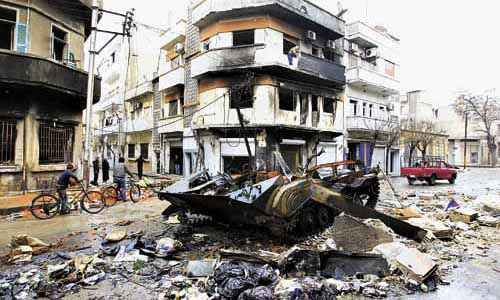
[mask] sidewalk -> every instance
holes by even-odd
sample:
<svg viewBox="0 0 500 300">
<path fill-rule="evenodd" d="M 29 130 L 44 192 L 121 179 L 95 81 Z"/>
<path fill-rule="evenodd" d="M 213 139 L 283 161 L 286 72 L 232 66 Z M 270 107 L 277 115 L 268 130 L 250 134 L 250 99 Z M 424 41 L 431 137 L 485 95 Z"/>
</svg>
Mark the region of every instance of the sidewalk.
<svg viewBox="0 0 500 300">
<path fill-rule="evenodd" d="M 25 195 L 6 197 L 0 197 L 0 216 L 10 215 L 10 214 L 19 212 L 23 211 L 28 208 L 31 204 L 32 200 L 39 194 L 37 193 L 29 193 Z"/>
</svg>

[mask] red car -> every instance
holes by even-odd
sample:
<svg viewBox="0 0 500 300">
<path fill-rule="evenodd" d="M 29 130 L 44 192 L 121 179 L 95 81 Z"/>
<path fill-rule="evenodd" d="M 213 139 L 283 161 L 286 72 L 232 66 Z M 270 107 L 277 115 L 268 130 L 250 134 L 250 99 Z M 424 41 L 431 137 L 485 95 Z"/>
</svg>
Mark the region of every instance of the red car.
<svg viewBox="0 0 500 300">
<path fill-rule="evenodd" d="M 416 163 L 414 167 L 407 167 L 401 169 L 401 175 L 406 176 L 409 184 L 412 185 L 418 180 L 421 181 L 425 181 L 431 186 L 435 185 L 437 180 L 448 180 L 450 184 L 454 184 L 457 178 L 457 168 L 443 161 L 425 161 Z"/>
</svg>

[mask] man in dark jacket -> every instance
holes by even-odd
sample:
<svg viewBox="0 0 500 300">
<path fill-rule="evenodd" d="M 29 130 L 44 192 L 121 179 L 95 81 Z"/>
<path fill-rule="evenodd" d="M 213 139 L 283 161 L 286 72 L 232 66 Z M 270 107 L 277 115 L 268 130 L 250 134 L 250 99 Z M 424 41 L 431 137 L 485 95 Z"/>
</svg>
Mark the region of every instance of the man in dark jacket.
<svg viewBox="0 0 500 300">
<path fill-rule="evenodd" d="M 99 169 L 99 159 L 97 156 L 93 162 L 93 170 L 94 178 L 92 182 L 92 184 L 96 186 L 98 185 Z"/>
<path fill-rule="evenodd" d="M 108 160 L 105 158 L 103 158 L 102 163 L 102 171 L 103 183 L 107 183 L 109 179 L 109 174 L 110 166 Z"/>
<path fill-rule="evenodd" d="M 136 161 L 137 163 L 137 170 L 139 179 L 142 179 L 143 173 L 143 169 L 144 161 L 145 161 L 142 155 L 143 154 L 141 154 Z"/>
<path fill-rule="evenodd" d="M 79 181 L 75 174 L 74 175 L 75 168 L 73 164 L 69 163 L 65 172 L 58 178 L 57 185 L 57 192 L 61 201 L 61 213 L 64 214 L 69 214 L 69 208 L 67 205 L 67 193 L 66 191 L 70 185 L 74 185 L 75 184 Z"/>
</svg>

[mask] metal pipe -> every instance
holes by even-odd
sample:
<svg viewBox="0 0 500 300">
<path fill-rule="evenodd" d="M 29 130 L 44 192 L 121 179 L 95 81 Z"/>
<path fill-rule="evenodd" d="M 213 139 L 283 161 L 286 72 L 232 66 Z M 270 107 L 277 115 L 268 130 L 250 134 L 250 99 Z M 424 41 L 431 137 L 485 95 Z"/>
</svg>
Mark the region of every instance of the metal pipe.
<svg viewBox="0 0 500 300">
<path fill-rule="evenodd" d="M 95 61 L 96 55 L 95 51 L 97 34 L 96 29 L 98 21 L 99 8 L 97 0 L 93 0 L 92 11 L 92 21 L 91 25 L 92 29 L 90 39 L 90 48 L 89 52 L 90 56 L 89 66 L 88 81 L 87 93 L 86 116 L 85 152 L 84 161 L 84 176 L 86 187 L 89 185 L 90 171 L 89 163 L 91 159 L 91 140 L 92 136 L 91 132 L 92 124 L 92 107 L 94 95 L 94 85 Z"/>
</svg>

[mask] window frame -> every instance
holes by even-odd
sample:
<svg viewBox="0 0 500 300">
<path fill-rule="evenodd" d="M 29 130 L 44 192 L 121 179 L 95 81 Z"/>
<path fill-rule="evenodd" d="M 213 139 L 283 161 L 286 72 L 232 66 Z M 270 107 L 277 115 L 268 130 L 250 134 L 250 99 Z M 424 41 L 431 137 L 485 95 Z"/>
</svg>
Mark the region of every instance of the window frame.
<svg viewBox="0 0 500 300">
<path fill-rule="evenodd" d="M 142 157 L 144 160 L 148 160 L 149 158 L 149 149 L 150 144 L 148 143 L 140 143 L 139 146 L 140 150 L 139 152 Z M 145 147 L 145 156 L 144 154 L 143 147 Z"/>
<path fill-rule="evenodd" d="M 334 98 L 327 97 L 323 97 L 322 105 L 323 104 L 322 112 L 328 114 L 336 114 L 336 110 L 337 100 Z M 325 106 L 326 106 L 325 104 L 329 102 L 327 101 L 329 101 L 332 108 L 331 113 L 330 111 L 326 111 Z"/>
<path fill-rule="evenodd" d="M 65 131 L 67 130 L 66 134 L 71 134 L 71 161 L 74 155 L 75 139 L 75 135 L 76 131 L 74 125 L 65 123 L 56 123 L 55 127 L 53 126 L 52 121 L 44 120 L 39 122 L 38 135 L 38 161 L 40 165 L 44 165 L 59 164 L 65 163 L 65 151 L 63 144 L 57 146 L 57 142 L 63 142 L 60 136 L 55 137 L 53 135 L 52 138 L 50 136 L 46 137 L 42 136 L 42 132 L 45 125 L 49 132 L 51 128 L 59 128 Z M 52 146 L 52 149 L 50 150 L 45 149 L 44 143 L 51 144 L 56 143 L 56 146 Z M 56 157 L 52 158 L 45 152 L 52 152 L 52 155 L 54 155 L 54 149 L 56 149 Z M 60 155 L 59 151 L 62 151 L 62 156 L 58 156 Z M 64 150 L 57 150 L 61 148 Z"/>
<path fill-rule="evenodd" d="M 8 127 L 12 127 L 10 133 L 10 139 L 6 138 L 4 140 L 3 136 L 8 134 L 5 132 L 0 132 L 0 148 L 1 146 L 0 155 L 0 165 L 14 165 L 16 158 L 16 145 L 18 134 L 17 130 L 18 120 L 13 118 L 5 118 L 1 117 L 0 120 L 0 129 L 7 129 Z M 12 144 L 7 143 L 9 140 Z M 6 156 L 3 152 L 7 152 Z M 8 159 L 4 159 L 4 155 Z M 6 122 L 6 125 L 2 124 Z"/>
<path fill-rule="evenodd" d="M 55 23 L 51 23 L 50 48 L 50 58 L 56 61 L 64 64 L 70 62 L 68 61 L 70 50 L 70 31 L 67 30 L 63 28 L 59 25 Z M 61 31 L 66 33 L 66 43 L 63 52 L 63 57 L 61 61 L 55 58 L 55 53 L 54 44 L 55 38 L 53 34 L 53 29 L 55 28 Z"/>
<path fill-rule="evenodd" d="M 279 110 L 292 112 L 296 112 L 297 108 L 297 93 L 295 90 L 286 88 L 279 87 L 278 90 L 278 98 L 279 96 L 278 102 L 278 106 Z M 284 108 L 283 104 L 282 106 L 282 101 L 284 101 L 281 96 L 282 94 L 282 90 L 284 91 L 288 91 L 291 93 L 292 99 L 292 104 L 293 108 L 292 109 Z"/>
<path fill-rule="evenodd" d="M 135 155 L 136 149 L 135 151 L 136 145 L 137 144 L 128 144 L 127 147 L 127 155 L 128 159 L 134 158 L 135 160 Z M 132 154 L 134 155 L 131 155 L 131 150 L 133 151 Z"/>
<path fill-rule="evenodd" d="M 174 99 L 176 100 L 169 101 L 168 104 L 168 117 L 172 117 L 179 116 L 179 105 L 180 99 Z M 175 103 L 175 114 L 172 114 L 172 104 Z"/>
<path fill-rule="evenodd" d="M 232 34 L 232 43 L 233 47 L 243 47 L 248 46 L 255 45 L 256 30 L 254 29 L 246 29 L 248 30 L 243 30 L 233 31 Z M 248 44 L 240 44 L 236 45 L 235 42 L 235 34 L 247 33 L 251 32 L 252 32 L 253 38 L 253 42 Z"/>
<path fill-rule="evenodd" d="M 16 19 L 14 23 L 13 22 L 12 36 L 11 45 L 10 49 L 6 49 L 4 50 L 11 51 L 16 51 L 17 49 L 17 39 L 18 33 L 17 26 L 19 23 L 20 17 L 20 13 L 18 8 L 13 7 L 1 4 L 0 3 L 0 8 L 4 8 L 3 9 L 15 11 L 16 15 Z"/>
</svg>

